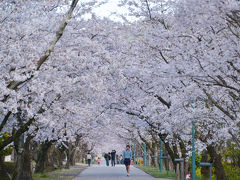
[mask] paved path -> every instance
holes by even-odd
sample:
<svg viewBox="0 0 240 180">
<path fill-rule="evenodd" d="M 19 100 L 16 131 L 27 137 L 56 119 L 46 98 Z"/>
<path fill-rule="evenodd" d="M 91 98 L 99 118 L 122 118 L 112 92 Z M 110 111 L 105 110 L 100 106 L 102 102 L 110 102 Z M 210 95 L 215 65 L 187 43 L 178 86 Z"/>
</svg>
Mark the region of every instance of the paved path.
<svg viewBox="0 0 240 180">
<path fill-rule="evenodd" d="M 144 172 L 132 166 L 131 167 L 130 177 L 127 177 L 126 175 L 125 166 L 121 165 L 117 165 L 114 167 L 109 166 L 109 167 L 104 166 L 92 165 L 92 166 L 83 171 L 83 172 L 73 179 L 74 180 L 126 180 L 157 180 L 155 179 L 164 180 L 168 180 L 170 179 L 156 178 L 152 177 Z"/>
</svg>

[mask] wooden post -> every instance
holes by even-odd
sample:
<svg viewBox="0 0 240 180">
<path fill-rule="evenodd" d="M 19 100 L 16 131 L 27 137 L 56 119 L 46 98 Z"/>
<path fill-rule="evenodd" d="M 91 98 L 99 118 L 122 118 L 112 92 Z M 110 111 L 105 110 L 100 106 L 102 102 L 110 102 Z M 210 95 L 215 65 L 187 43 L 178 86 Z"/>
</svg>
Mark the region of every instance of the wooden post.
<svg viewBox="0 0 240 180">
<path fill-rule="evenodd" d="M 180 174 L 179 167 L 179 163 L 177 163 L 177 167 L 176 172 L 177 180 L 180 180 Z"/>
</svg>

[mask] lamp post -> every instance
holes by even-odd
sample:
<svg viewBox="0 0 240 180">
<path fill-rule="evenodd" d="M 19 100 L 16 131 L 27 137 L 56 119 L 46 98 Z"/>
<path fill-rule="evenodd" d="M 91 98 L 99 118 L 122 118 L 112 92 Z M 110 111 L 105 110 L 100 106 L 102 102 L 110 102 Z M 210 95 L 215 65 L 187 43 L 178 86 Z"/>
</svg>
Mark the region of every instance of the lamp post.
<svg viewBox="0 0 240 180">
<path fill-rule="evenodd" d="M 162 148 L 162 140 L 160 138 L 160 172 L 162 172 L 163 165 L 162 156 L 163 153 Z"/>
<path fill-rule="evenodd" d="M 196 175 L 195 162 L 196 158 L 195 157 L 195 130 L 194 132 L 195 128 L 195 123 L 193 119 L 192 121 L 192 180 L 196 180 Z M 193 110 L 195 108 L 194 104 L 194 100 L 192 100 L 192 106 Z"/>
<path fill-rule="evenodd" d="M 137 145 L 137 166 L 138 164 L 138 143 Z"/>
<path fill-rule="evenodd" d="M 135 143 L 134 146 L 134 165 L 135 163 L 135 149 L 136 151 L 135 147 Z"/>
<path fill-rule="evenodd" d="M 144 143 L 144 167 L 146 167 L 146 143 Z"/>
</svg>

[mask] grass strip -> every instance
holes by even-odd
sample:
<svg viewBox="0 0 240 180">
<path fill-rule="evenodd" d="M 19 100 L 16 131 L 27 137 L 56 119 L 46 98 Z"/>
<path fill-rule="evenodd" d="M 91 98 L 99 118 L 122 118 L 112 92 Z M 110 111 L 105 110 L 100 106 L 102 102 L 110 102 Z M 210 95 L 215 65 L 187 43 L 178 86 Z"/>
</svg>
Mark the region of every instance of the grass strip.
<svg viewBox="0 0 240 180">
<path fill-rule="evenodd" d="M 168 171 L 168 175 L 166 170 L 163 170 L 163 172 L 160 172 L 159 168 L 153 167 L 135 166 L 138 168 L 142 170 L 148 174 L 149 174 L 156 178 L 164 178 L 175 179 L 176 177 L 176 175 L 174 171 Z"/>
</svg>

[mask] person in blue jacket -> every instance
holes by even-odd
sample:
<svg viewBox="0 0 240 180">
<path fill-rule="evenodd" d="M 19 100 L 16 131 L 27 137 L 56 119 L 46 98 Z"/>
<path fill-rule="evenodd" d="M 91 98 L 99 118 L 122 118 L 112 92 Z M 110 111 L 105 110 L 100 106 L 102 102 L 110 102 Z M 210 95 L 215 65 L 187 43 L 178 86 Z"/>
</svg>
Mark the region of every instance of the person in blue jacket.
<svg viewBox="0 0 240 180">
<path fill-rule="evenodd" d="M 131 152 L 130 147 L 128 144 L 126 147 L 126 150 L 123 151 L 123 160 L 126 167 L 127 175 L 128 177 L 130 174 L 130 165 L 132 158 L 132 150 Z"/>
</svg>

